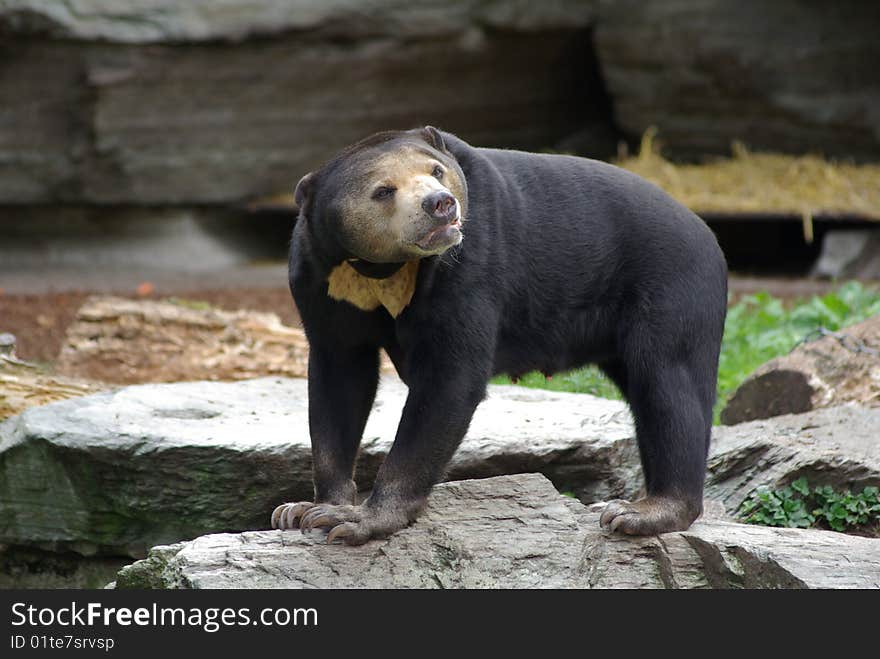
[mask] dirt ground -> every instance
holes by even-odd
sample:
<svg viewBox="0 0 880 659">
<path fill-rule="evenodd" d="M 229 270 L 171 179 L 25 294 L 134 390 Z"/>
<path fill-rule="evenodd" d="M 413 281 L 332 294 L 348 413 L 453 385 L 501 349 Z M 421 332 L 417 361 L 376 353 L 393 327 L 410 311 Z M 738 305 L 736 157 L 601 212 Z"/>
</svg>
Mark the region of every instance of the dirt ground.
<svg viewBox="0 0 880 659">
<path fill-rule="evenodd" d="M 41 294 L 0 294 L 0 332 L 10 332 L 17 337 L 16 355 L 21 359 L 49 365 L 57 358 L 68 326 L 73 320 L 78 309 L 89 295 L 89 291 L 49 292 Z M 151 299 L 175 297 L 193 301 L 203 301 L 219 308 L 231 311 L 245 309 L 276 313 L 286 325 L 299 326 L 299 319 L 287 287 L 229 288 L 218 290 L 169 289 L 165 286 L 160 295 L 150 292 L 139 295 L 132 291 L 119 293 L 124 297 Z M 833 287 L 830 283 L 804 279 L 766 279 L 732 277 L 730 287 L 734 297 L 767 289 L 775 295 L 789 299 L 823 293 Z"/>
</svg>

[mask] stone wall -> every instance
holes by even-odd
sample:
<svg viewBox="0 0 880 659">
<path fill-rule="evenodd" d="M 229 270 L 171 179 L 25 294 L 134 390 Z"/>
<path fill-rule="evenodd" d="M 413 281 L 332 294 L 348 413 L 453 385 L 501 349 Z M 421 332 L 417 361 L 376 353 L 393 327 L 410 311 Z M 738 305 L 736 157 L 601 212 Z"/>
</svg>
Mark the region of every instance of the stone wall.
<svg viewBox="0 0 880 659">
<path fill-rule="evenodd" d="M 532 149 L 562 148 L 601 158 L 612 154 L 621 135 L 632 140 L 654 123 L 669 153 L 687 156 L 726 152 L 732 139 L 743 139 L 752 147 L 870 158 L 880 158 L 880 39 L 880 4 L 867 2 L 686 0 L 642 4 L 633 0 L 463 1 L 415 0 L 220 0 L 112 2 L 108 0 L 0 0 L 0 204 L 86 204 L 165 205 L 228 204 L 289 190 L 295 180 L 340 147 L 376 130 L 434 123 L 475 143 Z"/>
<path fill-rule="evenodd" d="M 594 63 L 590 68 L 592 14 L 589 3 L 566 1 L 543 3 L 373 1 L 369 2 L 173 2 L 169 0 L 141 1 L 130 10 L 114 9 L 114 3 L 84 0 L 62 3 L 23 1 L 0 2 L 0 108 L 0 203 L 194 204 L 231 202 L 285 190 L 335 150 L 374 131 L 431 123 L 454 130 L 477 143 L 539 149 L 583 128 L 596 111 L 590 97 L 601 94 Z"/>
<path fill-rule="evenodd" d="M 661 138 L 671 154 L 690 157 L 729 151 L 731 140 L 737 139 L 754 148 L 800 153 L 812 152 L 877 160 L 880 155 L 880 39 L 876 38 L 880 21 L 880 3 L 857 0 L 826 2 L 819 0 L 666 0 L 652 3 L 635 0 L 601 0 L 595 38 L 599 59 L 614 104 L 615 118 L 625 132 L 636 135 L 652 124 L 659 127 Z"/>
</svg>

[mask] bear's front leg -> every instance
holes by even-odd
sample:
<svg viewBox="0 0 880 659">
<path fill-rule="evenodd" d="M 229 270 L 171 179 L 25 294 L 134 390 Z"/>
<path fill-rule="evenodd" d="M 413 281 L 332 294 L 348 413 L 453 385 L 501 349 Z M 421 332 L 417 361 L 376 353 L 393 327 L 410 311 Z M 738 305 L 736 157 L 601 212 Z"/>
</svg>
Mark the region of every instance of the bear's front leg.
<svg viewBox="0 0 880 659">
<path fill-rule="evenodd" d="M 379 362 L 378 348 L 344 349 L 338 346 L 311 345 L 309 359 L 309 421 L 313 460 L 314 502 L 292 502 L 279 505 L 271 515 L 271 528 L 290 529 L 299 527 L 303 517 L 318 504 L 349 506 L 355 503 L 356 489 L 353 476 L 356 455 L 374 399 L 378 382 Z"/>
<path fill-rule="evenodd" d="M 362 505 L 315 505 L 305 512 L 299 524 L 303 531 L 315 528 L 328 528 L 328 543 L 340 537 L 347 545 L 360 545 L 373 538 L 385 538 L 414 521 L 423 508 L 430 490 L 441 479 L 449 461 L 465 435 L 474 412 L 485 393 L 486 379 L 484 374 L 463 377 L 441 368 L 434 372 L 426 371 L 419 379 L 411 380 L 409 393 L 394 443 L 379 472 L 371 495 Z"/>
<path fill-rule="evenodd" d="M 475 410 L 485 394 L 493 353 L 490 345 L 471 345 L 466 350 L 461 341 L 451 346 L 444 329 L 443 341 L 430 340 L 435 334 L 421 329 L 419 345 L 409 351 L 407 377 L 409 391 L 394 443 L 378 473 L 372 493 L 360 506 L 342 505 L 315 505 L 303 513 L 299 524 L 302 529 L 327 528 L 329 543 L 338 538 L 348 545 L 359 545 L 373 538 L 385 538 L 413 522 L 422 509 L 433 486 L 441 479 L 450 460 L 466 433 Z M 470 336 L 486 336 L 482 332 Z"/>
</svg>

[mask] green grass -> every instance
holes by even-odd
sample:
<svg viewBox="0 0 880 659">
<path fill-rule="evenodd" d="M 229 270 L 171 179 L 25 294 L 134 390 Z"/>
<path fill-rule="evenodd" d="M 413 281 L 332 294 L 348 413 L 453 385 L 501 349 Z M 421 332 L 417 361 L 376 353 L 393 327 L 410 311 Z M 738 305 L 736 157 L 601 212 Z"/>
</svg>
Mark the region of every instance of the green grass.
<svg viewBox="0 0 880 659">
<path fill-rule="evenodd" d="M 773 358 L 788 353 L 799 343 L 820 327 L 830 330 L 837 330 L 880 313 L 880 292 L 854 281 L 844 284 L 829 294 L 787 303 L 766 293 L 747 296 L 729 308 L 719 364 L 718 397 L 715 413 L 716 423 L 720 409 L 742 381 L 760 365 Z M 517 384 L 528 387 L 570 392 L 587 393 L 606 398 L 620 399 L 621 395 L 613 383 L 594 366 L 559 374 L 549 380 L 539 373 L 531 373 L 521 378 Z M 491 381 L 496 384 L 512 384 L 507 376 L 498 376 Z"/>
<path fill-rule="evenodd" d="M 540 373 L 536 372 L 529 373 L 522 377 L 515 383 L 521 386 L 567 392 L 586 393 L 605 398 L 620 399 L 621 395 L 615 384 L 596 368 L 592 366 L 564 373 L 557 374 L 549 379 Z M 508 376 L 502 374 L 492 379 L 492 384 L 514 384 Z"/>
</svg>

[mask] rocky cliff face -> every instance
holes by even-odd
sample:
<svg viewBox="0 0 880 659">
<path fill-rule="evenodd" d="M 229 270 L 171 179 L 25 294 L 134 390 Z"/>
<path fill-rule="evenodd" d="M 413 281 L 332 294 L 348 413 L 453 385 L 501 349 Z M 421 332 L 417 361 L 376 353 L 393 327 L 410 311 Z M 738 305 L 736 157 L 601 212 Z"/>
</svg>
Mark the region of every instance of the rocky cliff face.
<svg viewBox="0 0 880 659">
<path fill-rule="evenodd" d="M 684 1 L 655 3 L 558 0 L 537 3 L 470 0 L 459 2 L 384 0 L 230 0 L 226 2 L 151 0 L 137 2 L 2 0 L 0 10 L 0 204 L 223 204 L 290 189 L 294 180 L 342 146 L 376 130 L 435 123 L 479 144 L 534 149 L 560 148 L 602 158 L 613 153 L 620 128 L 631 138 L 655 124 L 669 152 L 687 155 L 726 152 L 732 139 L 743 139 L 753 147 L 875 158 L 880 156 L 880 84 L 874 70 L 880 51 L 876 36 L 880 7 L 875 3 Z"/>
<path fill-rule="evenodd" d="M 572 1 L 513 6 L 495 2 L 293 2 L 139 2 L 130 10 L 102 2 L 57 3 L 20 0 L 0 4 L 0 101 L 5 115 L 0 127 L 0 203 L 63 202 L 161 204 L 225 203 L 289 189 L 298 178 L 341 147 L 374 131 L 430 123 L 454 129 L 477 143 L 538 149 L 580 129 L 594 112 L 591 96 L 600 93 L 590 61 L 590 5 Z"/>
</svg>

